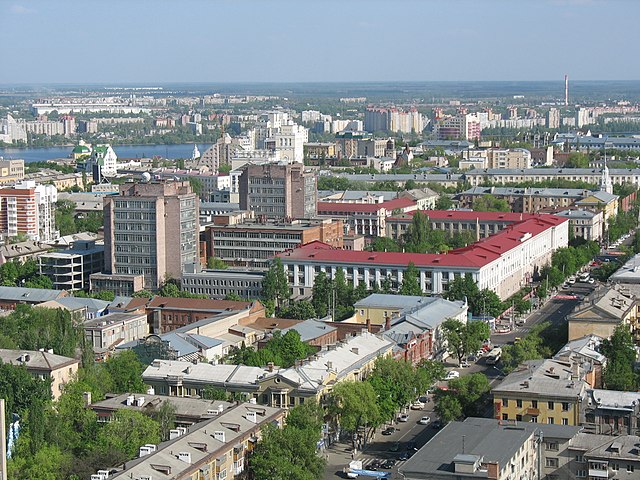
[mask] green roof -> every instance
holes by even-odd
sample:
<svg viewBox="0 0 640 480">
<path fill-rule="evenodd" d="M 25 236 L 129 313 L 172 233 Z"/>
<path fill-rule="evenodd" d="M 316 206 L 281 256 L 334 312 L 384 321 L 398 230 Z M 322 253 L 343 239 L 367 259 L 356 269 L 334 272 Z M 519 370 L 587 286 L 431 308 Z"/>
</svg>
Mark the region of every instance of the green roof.
<svg viewBox="0 0 640 480">
<path fill-rule="evenodd" d="M 87 146 L 83 145 L 77 145 L 72 151 L 72 153 L 77 153 L 75 154 L 82 153 L 88 153 L 91 151 Z"/>
</svg>

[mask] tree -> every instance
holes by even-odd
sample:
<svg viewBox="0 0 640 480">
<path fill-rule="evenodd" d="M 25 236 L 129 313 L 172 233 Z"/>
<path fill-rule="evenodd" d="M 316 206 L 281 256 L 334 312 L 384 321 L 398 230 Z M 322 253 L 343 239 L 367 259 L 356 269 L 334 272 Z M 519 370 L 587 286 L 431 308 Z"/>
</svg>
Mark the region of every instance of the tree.
<svg viewBox="0 0 640 480">
<path fill-rule="evenodd" d="M 447 423 L 458 419 L 462 416 L 463 410 L 462 406 L 460 402 L 453 393 L 439 389 L 436 392 L 434 397 L 435 407 L 435 411 L 443 423 Z"/>
<path fill-rule="evenodd" d="M 488 324 L 482 321 L 471 321 L 465 324 L 458 320 L 454 319 L 447 319 L 442 325 L 444 335 L 447 342 L 449 352 L 456 356 L 460 364 L 463 358 L 467 355 L 478 350 L 484 340 L 488 338 L 490 334 Z"/>
<path fill-rule="evenodd" d="M 475 211 L 498 212 L 509 212 L 511 209 L 508 203 L 505 199 L 494 197 L 496 196 L 488 194 L 482 196 L 478 198 L 473 201 L 473 208 Z"/>
<path fill-rule="evenodd" d="M 457 276 L 451 283 L 448 290 L 444 295 L 445 298 L 449 300 L 457 300 L 462 301 L 466 299 L 470 304 L 474 300 L 479 296 L 479 289 L 471 274 L 468 273 L 463 276 Z M 476 314 L 480 313 L 472 308 L 472 312 Z"/>
<path fill-rule="evenodd" d="M 406 270 L 403 276 L 403 279 L 399 289 L 399 294 L 404 295 L 420 296 L 424 294 L 420 286 L 419 276 L 420 274 L 418 270 L 413 262 L 409 262 Z"/>
<path fill-rule="evenodd" d="M 170 430 L 175 427 L 176 411 L 175 405 L 168 400 L 163 401 L 158 409 L 153 408 L 149 411 L 144 412 L 159 424 L 160 437 L 162 441 L 167 441 L 170 437 Z"/>
<path fill-rule="evenodd" d="M 376 394 L 375 390 L 370 382 L 354 382 L 344 381 L 335 385 L 330 396 L 329 407 L 329 412 L 334 415 L 342 429 L 348 432 L 355 433 L 362 427 L 367 427 L 374 428 L 382 423 L 382 419 L 378 406 Z"/>
<path fill-rule="evenodd" d="M 278 317 L 282 318 L 293 319 L 297 319 L 304 320 L 316 317 L 316 311 L 312 303 L 306 300 L 300 300 L 302 301 L 297 301 L 290 304 L 286 307 L 279 309 L 277 313 Z"/>
<path fill-rule="evenodd" d="M 452 208 L 453 207 L 453 203 L 452 198 L 445 194 L 439 196 L 436 202 L 436 209 L 439 210 L 448 210 Z"/>
<path fill-rule="evenodd" d="M 280 258 L 276 256 L 265 276 L 263 282 L 263 290 L 262 295 L 264 299 L 274 302 L 277 309 L 286 301 L 288 301 L 291 295 L 289 288 L 287 275 L 285 272 L 284 267 Z"/>
<path fill-rule="evenodd" d="M 566 167 L 575 168 L 589 168 L 590 162 L 589 156 L 586 154 L 578 152 L 571 152 L 568 157 L 565 164 Z"/>
<path fill-rule="evenodd" d="M 377 358 L 374 368 L 366 381 L 370 383 L 374 389 L 376 396 L 379 409 L 380 415 L 384 420 L 391 420 L 398 408 L 409 403 L 417 394 L 426 391 L 429 385 L 422 385 L 420 380 L 425 379 L 422 375 L 418 375 L 417 370 L 409 363 L 405 361 L 388 358 Z"/>
<path fill-rule="evenodd" d="M 188 179 L 189 182 L 192 190 L 198 197 L 201 197 L 204 191 L 205 186 L 202 180 L 196 177 L 191 177 L 191 175 Z"/>
<path fill-rule="evenodd" d="M 228 394 L 224 389 L 210 386 L 206 386 L 208 387 L 203 388 L 201 392 L 201 398 L 208 400 L 228 400 Z M 238 364 L 244 364 L 239 362 Z"/>
<path fill-rule="evenodd" d="M 475 373 L 458 378 L 450 380 L 448 384 L 449 391 L 456 396 L 461 406 L 465 416 L 473 416 L 482 414 L 482 409 L 480 404 L 481 399 L 490 391 L 491 387 L 486 375 L 479 373 Z"/>
<path fill-rule="evenodd" d="M 331 281 L 327 276 L 325 272 L 319 272 L 315 278 L 312 293 L 312 303 L 314 307 L 317 318 L 324 318 L 328 313 L 332 298 L 333 285 Z"/>
<path fill-rule="evenodd" d="M 479 312 L 483 315 L 489 315 L 497 318 L 506 308 L 498 296 L 493 290 L 483 289 L 479 293 L 470 303 L 470 307 L 472 307 L 474 312 Z"/>
<path fill-rule="evenodd" d="M 212 269 L 227 269 L 228 265 L 222 260 L 213 256 L 208 258 L 207 263 L 207 268 Z"/>
<path fill-rule="evenodd" d="M 129 458 L 134 458 L 138 453 L 140 446 L 147 444 L 158 444 L 160 441 L 160 425 L 156 421 L 140 412 L 126 409 L 120 409 L 115 412 L 111 420 L 101 429 L 96 442 L 103 449 L 123 452 Z"/>
<path fill-rule="evenodd" d="M 113 380 L 113 385 L 114 393 L 142 393 L 146 390 L 142 379 L 142 375 L 144 368 L 134 352 L 130 350 L 126 350 L 110 357 L 105 364 L 105 369 Z"/>
<path fill-rule="evenodd" d="M 607 358 L 607 363 L 604 373 L 604 383 L 607 389 L 616 390 L 631 391 L 636 389 L 637 381 L 634 372 L 634 364 L 636 356 L 632 335 L 627 325 L 620 324 L 615 329 L 613 334 L 610 339 L 603 340 L 601 347 L 601 351 Z"/>
</svg>

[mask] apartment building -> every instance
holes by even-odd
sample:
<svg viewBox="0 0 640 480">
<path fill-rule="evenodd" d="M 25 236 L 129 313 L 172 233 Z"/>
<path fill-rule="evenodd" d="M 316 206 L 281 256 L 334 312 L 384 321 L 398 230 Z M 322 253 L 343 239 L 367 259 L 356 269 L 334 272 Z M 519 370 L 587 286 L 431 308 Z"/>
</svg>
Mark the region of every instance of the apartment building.
<svg viewBox="0 0 640 480">
<path fill-rule="evenodd" d="M 338 269 L 344 269 L 347 281 L 356 287 L 363 282 L 369 291 L 388 277 L 395 286 L 400 285 L 405 271 L 409 263 L 413 263 L 419 272 L 419 282 L 423 292 L 436 295 L 447 291 L 450 283 L 457 277 L 470 274 L 480 289 L 488 288 L 493 290 L 503 299 L 508 298 L 528 282 L 535 270 L 541 268 L 549 262 L 554 251 L 568 244 L 568 220 L 550 215 L 542 215 L 513 224 L 495 235 L 475 244 L 441 254 L 422 254 L 391 252 L 340 251 L 320 242 L 314 242 L 279 255 L 287 272 L 294 296 L 310 296 L 317 273 L 324 272 L 332 279 Z"/>
<path fill-rule="evenodd" d="M 311 218 L 316 215 L 317 183 L 315 173 L 307 170 L 301 163 L 287 164 L 261 163 L 263 164 L 248 164 L 244 167 L 239 180 L 239 201 L 241 210 L 253 210 L 257 216 L 281 219 L 294 218 Z"/>
<path fill-rule="evenodd" d="M 283 427 L 286 413 L 284 409 L 256 405 L 250 402 L 228 408 L 225 401 L 211 411 L 213 418 L 187 428 L 178 428 L 170 431 L 170 440 L 160 445 L 145 445 L 140 447 L 139 458 L 126 463 L 123 470 L 109 476 L 109 478 L 120 479 L 186 480 L 197 478 L 209 480 L 243 478 L 249 456 L 261 437 L 261 430 L 268 426 Z"/>
<path fill-rule="evenodd" d="M 75 241 L 72 248 L 58 252 L 44 253 L 38 257 L 39 269 L 40 274 L 48 277 L 52 280 L 54 289 L 65 290 L 88 290 L 90 286 L 90 274 L 101 272 L 104 265 L 104 245 L 96 245 L 95 240 Z"/>
<path fill-rule="evenodd" d="M 37 351 L 25 350 L 0 349 L 0 360 L 2 363 L 22 366 L 33 376 L 40 379 L 51 379 L 51 391 L 53 399 L 57 400 L 62 393 L 65 384 L 75 379 L 75 374 L 77 373 L 79 365 L 79 360 L 55 354 L 52 350 L 41 350 Z"/>
<path fill-rule="evenodd" d="M 429 210 L 421 212 L 426 216 L 431 229 L 444 231 L 451 235 L 458 233 L 470 232 L 477 241 L 497 233 L 512 224 L 535 217 L 531 214 L 504 212 L 481 212 L 458 210 Z M 400 215 L 395 215 L 386 219 L 386 236 L 397 240 L 403 237 L 412 223 L 415 212 L 410 212 Z"/>
<path fill-rule="evenodd" d="M 459 204 L 461 208 L 474 208 L 474 202 L 487 195 L 506 200 L 512 212 L 523 213 L 537 213 L 544 209 L 555 208 L 566 208 L 571 206 L 580 200 L 588 197 L 594 193 L 589 190 L 583 189 L 537 188 L 530 187 L 524 188 L 494 187 L 473 187 L 457 195 Z"/>
<path fill-rule="evenodd" d="M 621 324 L 628 325 L 634 336 L 638 337 L 638 309 L 639 303 L 636 297 L 624 287 L 619 285 L 600 286 L 587 297 L 574 310 L 571 314 L 567 316 L 569 341 L 589 335 L 596 335 L 603 338 L 610 338 L 617 326 Z"/>
<path fill-rule="evenodd" d="M 344 230 L 342 221 L 330 219 L 306 220 L 269 221 L 263 217 L 255 221 L 249 221 L 233 224 L 214 224 L 205 226 L 205 235 L 208 255 L 221 259 L 230 265 L 254 268 L 268 268 L 271 259 L 280 253 L 314 241 L 320 241 L 339 249 L 343 247 Z"/>
<path fill-rule="evenodd" d="M 624 435 L 616 436 L 579 433 L 570 440 L 568 449 L 571 460 L 568 474 L 565 478 L 612 479 L 630 479 L 638 477 L 640 470 L 640 458 L 638 454 L 638 446 L 640 442 L 640 437 L 633 435 Z"/>
<path fill-rule="evenodd" d="M 578 363 L 553 359 L 529 360 L 520 365 L 517 370 L 506 376 L 502 383 L 492 390 L 494 402 L 494 412 L 497 419 L 547 424 L 568 425 L 576 426 L 580 424 L 581 407 L 580 402 L 586 391 L 590 386 L 585 380 Z"/>
<path fill-rule="evenodd" d="M 501 480 L 524 479 L 558 479 L 573 478 L 570 474 L 571 463 L 573 459 L 570 449 L 571 442 L 579 433 L 579 428 L 567 426 L 511 422 L 482 418 L 469 417 L 462 422 L 450 422 L 432 439 L 399 468 L 400 475 L 407 480 L 417 480 L 482 479 Z"/>
<path fill-rule="evenodd" d="M 29 239 L 44 242 L 49 242 L 59 237 L 59 233 L 55 228 L 55 204 L 57 200 L 57 188 L 52 185 L 40 185 L 33 181 L 24 181 L 12 187 L 0 188 L 0 236 L 5 238 L 25 234 Z"/>
<path fill-rule="evenodd" d="M 187 265 L 200 263 L 199 251 L 198 198 L 192 191 L 188 182 L 151 182 L 120 185 L 119 195 L 104 197 L 105 248 L 105 273 L 119 275 L 143 275 L 145 289 L 156 290 L 168 278 L 179 278 Z"/>
<path fill-rule="evenodd" d="M 584 428 L 585 433 L 608 435 L 640 435 L 640 424 L 638 420 L 640 413 L 640 393 L 598 389 L 589 389 L 582 401 L 581 423 Z"/>
<path fill-rule="evenodd" d="M 6 184 L 19 182 L 23 180 L 24 176 L 24 160 L 19 159 L 15 160 L 0 160 L 0 184 Z"/>
<path fill-rule="evenodd" d="M 386 228 L 386 219 L 394 213 L 405 213 L 417 210 L 417 202 L 410 198 L 398 198 L 380 203 L 326 202 L 318 202 L 317 207 L 317 216 L 338 219 L 348 225 L 350 234 L 363 235 L 373 237 L 384 236 Z"/>
<path fill-rule="evenodd" d="M 598 168 L 533 168 L 529 169 L 491 169 L 471 170 L 464 173 L 464 178 L 473 186 L 489 183 L 498 185 L 516 183 L 554 181 L 560 180 L 571 181 L 580 181 L 596 185 L 600 185 L 602 178 L 602 169 Z M 629 183 L 640 185 L 640 169 L 618 169 L 614 168 L 609 170 L 610 179 L 614 185 Z"/>
</svg>

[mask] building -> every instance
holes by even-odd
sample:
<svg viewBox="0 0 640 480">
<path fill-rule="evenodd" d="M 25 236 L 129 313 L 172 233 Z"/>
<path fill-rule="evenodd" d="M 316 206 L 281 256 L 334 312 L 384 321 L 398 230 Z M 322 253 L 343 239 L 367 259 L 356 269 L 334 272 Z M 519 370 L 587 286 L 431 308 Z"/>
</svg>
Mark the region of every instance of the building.
<svg viewBox="0 0 640 480">
<path fill-rule="evenodd" d="M 437 295 L 447 291 L 450 283 L 457 277 L 470 274 L 480 289 L 489 288 L 496 292 L 502 299 L 506 299 L 528 283 L 535 271 L 548 264 L 554 251 L 568 245 L 568 220 L 550 215 L 542 215 L 513 224 L 495 235 L 472 245 L 440 254 L 422 254 L 391 252 L 339 251 L 319 242 L 315 242 L 279 255 L 289 277 L 294 296 L 310 296 L 316 275 L 323 271 L 332 279 L 339 268 L 344 269 L 346 280 L 356 288 L 362 282 L 369 291 L 388 277 L 396 289 L 402 282 L 403 275 L 409 263 L 413 263 L 419 272 L 419 280 L 422 291 L 428 294 Z"/>
<path fill-rule="evenodd" d="M 556 108 L 550 108 L 547 114 L 546 121 L 547 119 L 547 128 L 552 129 L 560 129 L 560 111 Z"/>
<path fill-rule="evenodd" d="M 638 421 L 640 414 L 640 393 L 598 389 L 588 389 L 582 402 L 581 422 L 585 433 L 608 435 L 640 435 L 640 425 Z"/>
<path fill-rule="evenodd" d="M 138 458 L 126 463 L 122 471 L 113 474 L 108 478 L 119 479 L 190 480 L 194 478 L 225 479 L 229 480 L 243 476 L 246 466 L 248 457 L 261 437 L 261 430 L 267 426 L 283 427 L 286 412 L 282 409 L 256 405 L 249 402 L 225 409 L 225 402 L 221 402 L 212 418 L 188 429 L 176 429 L 170 431 L 170 440 L 160 445 L 147 445 L 140 447 L 140 454 Z"/>
<path fill-rule="evenodd" d="M 569 442 L 570 471 L 565 478 L 614 479 L 635 478 L 640 470 L 640 460 L 638 456 L 638 446 L 640 442 L 640 437 L 633 435 L 622 435 L 613 437 L 609 435 L 598 435 L 586 433 L 579 433 Z"/>
<path fill-rule="evenodd" d="M 227 401 L 182 397 L 171 397 L 146 393 L 145 395 L 125 393 L 119 395 L 107 394 L 105 399 L 88 405 L 97 414 L 98 422 L 109 422 L 115 413 L 123 409 L 136 411 L 146 414 L 150 411 L 157 411 L 165 401 L 175 407 L 175 422 L 177 427 L 187 427 L 200 422 L 209 420 L 218 415 L 218 411 L 222 406 L 222 411 L 226 411 L 235 405 Z"/>
<path fill-rule="evenodd" d="M 313 143 L 309 142 L 304 144 L 304 155 L 306 159 L 315 160 L 321 161 L 326 159 L 335 158 L 337 155 L 337 149 L 335 143 Z"/>
<path fill-rule="evenodd" d="M 426 217 L 431 229 L 445 231 L 452 236 L 458 233 L 470 232 L 476 241 L 494 235 L 508 226 L 535 217 L 529 214 L 506 212 L 481 212 L 461 210 L 428 210 L 422 212 Z M 412 223 L 415 212 L 408 213 L 387 218 L 386 223 L 386 236 L 397 240 L 403 237 Z"/>
<path fill-rule="evenodd" d="M 533 182 L 537 183 L 547 181 L 579 181 L 591 184 L 598 189 L 602 178 L 602 170 L 597 168 L 532 168 L 530 169 L 493 169 L 471 170 L 464 173 L 464 178 L 473 186 L 479 186 L 490 182 L 496 185 L 505 184 Z M 613 185 L 620 185 L 625 183 L 640 184 L 640 169 L 609 169 L 609 176 Z M 608 145 L 607 148 L 616 148 Z M 640 138 L 635 140 L 640 143 Z"/>
<path fill-rule="evenodd" d="M 78 297 L 68 296 L 38 304 L 38 308 L 49 308 L 56 309 L 60 308 L 70 312 L 72 320 L 78 324 L 106 315 L 111 304 L 111 302 L 101 300 L 92 298 Z"/>
<path fill-rule="evenodd" d="M 45 253 L 38 257 L 40 275 L 45 275 L 52 280 L 54 289 L 63 290 L 88 290 L 90 286 L 90 274 L 101 272 L 104 265 L 104 245 L 96 245 L 96 241 L 78 241 L 73 244 L 72 248 L 58 252 Z"/>
<path fill-rule="evenodd" d="M 579 434 L 579 428 L 566 426 L 505 422 L 491 419 L 470 417 L 461 422 L 451 422 L 405 463 L 399 467 L 399 472 L 406 480 L 422 480 L 483 479 L 500 480 L 523 479 L 562 479 L 575 478 L 569 474 L 569 467 L 572 457 L 569 450 L 572 439 Z"/>
<path fill-rule="evenodd" d="M 24 177 L 24 160 L 0 160 L 0 184 L 4 184 L 15 183 L 22 181 Z"/>
<path fill-rule="evenodd" d="M 38 256 L 49 251 L 51 247 L 47 244 L 43 244 L 42 242 L 30 241 L 26 241 L 24 242 L 20 242 L 13 244 L 7 244 L 0 246 L 0 265 L 12 261 L 24 263 L 28 259 L 37 259 Z"/>
<path fill-rule="evenodd" d="M 5 118 L 0 119 L 0 142 L 11 144 L 22 142 L 27 142 L 27 134 L 24 122 L 18 122 L 8 113 Z"/>
<path fill-rule="evenodd" d="M 152 334 L 134 341 L 120 344 L 115 348 L 119 351 L 126 350 L 132 350 L 143 365 L 149 365 L 155 360 L 174 360 L 194 362 L 202 359 L 211 362 L 216 363 L 223 358 L 223 347 L 224 341 L 201 335 L 177 332 L 172 332 L 159 335 Z"/>
<path fill-rule="evenodd" d="M 262 270 L 240 269 L 233 269 L 215 270 L 208 269 L 199 271 L 182 273 L 181 282 L 181 289 L 190 293 L 204 295 L 213 299 L 223 299 L 230 295 L 238 295 L 240 298 L 248 300 L 258 298 L 262 295 L 262 284 L 265 272 Z"/>
<path fill-rule="evenodd" d="M 126 275 L 95 273 L 90 275 L 90 288 L 91 292 L 109 291 L 113 292 L 117 296 L 130 296 L 137 292 L 145 289 L 145 280 L 144 275 Z"/>
<path fill-rule="evenodd" d="M 584 379 L 579 363 L 568 362 L 552 359 L 526 361 L 513 372 L 506 376 L 502 383 L 492 390 L 494 405 L 495 418 L 520 422 L 578 426 L 581 420 L 581 401 L 590 385 Z"/>
<path fill-rule="evenodd" d="M 426 187 L 424 188 L 420 188 L 402 191 L 398 195 L 399 198 L 409 198 L 415 201 L 418 210 L 435 210 L 438 199 L 441 195 Z"/>
<path fill-rule="evenodd" d="M 0 310 L 15 310 L 16 305 L 23 304 L 35 305 L 68 296 L 68 292 L 61 290 L 18 287 L 0 286 Z"/>
<path fill-rule="evenodd" d="M 327 217 L 340 220 L 349 227 L 349 232 L 358 235 L 363 235 L 371 237 L 384 236 L 386 225 L 386 219 L 393 214 L 404 213 L 417 210 L 417 202 L 410 198 L 397 198 L 380 203 L 367 203 L 318 202 L 317 207 L 317 214 L 321 217 Z"/>
<path fill-rule="evenodd" d="M 474 114 L 460 114 L 460 115 L 448 117 L 438 120 L 433 127 L 438 140 L 463 140 L 470 141 L 479 140 L 481 131 L 479 118 Z"/>
<path fill-rule="evenodd" d="M 0 189 L 0 233 L 4 238 L 17 236 L 22 233 L 32 240 L 44 242 L 48 242 L 57 238 L 60 234 L 55 228 L 55 204 L 57 200 L 57 190 L 55 186 L 37 184 L 33 181 L 24 181 L 12 187 L 7 187 Z"/>
<path fill-rule="evenodd" d="M 602 374 L 607 361 L 606 357 L 600 352 L 600 345 L 603 338 L 596 335 L 586 335 L 586 336 L 570 341 L 559 350 L 553 357 L 556 360 L 581 364 L 581 373 L 589 384 L 596 388 L 600 388 L 602 384 Z"/>
<path fill-rule="evenodd" d="M 103 145 L 97 145 L 93 147 L 90 157 L 86 161 L 85 171 L 93 175 L 93 181 L 96 183 L 102 183 L 108 179 L 114 177 L 117 173 L 117 157 L 111 145 L 105 144 Z"/>
<path fill-rule="evenodd" d="M 207 250 L 208 256 L 213 256 L 223 260 L 230 265 L 254 268 L 268 268 L 271 260 L 278 254 L 313 241 L 320 241 L 341 249 L 343 245 L 343 224 L 341 220 L 326 219 L 306 220 L 269 221 L 263 217 L 256 221 L 233 224 L 217 224 L 205 226 L 205 236 L 207 240 Z"/>
<path fill-rule="evenodd" d="M 603 219 L 605 223 L 609 221 L 609 219 L 617 215 L 619 204 L 619 196 L 603 191 L 598 191 L 596 192 L 590 192 L 590 194 L 575 202 L 575 206 L 578 208 L 583 208 L 599 212 L 597 211 L 603 212 Z"/>
<path fill-rule="evenodd" d="M 554 215 L 567 218 L 569 221 L 569 227 L 575 237 L 580 237 L 590 241 L 601 241 L 603 237 L 603 233 L 606 225 L 602 211 L 594 211 L 583 209 L 567 209 L 559 212 L 555 212 Z"/>
<path fill-rule="evenodd" d="M 541 188 L 531 187 L 522 188 L 512 187 L 473 187 L 457 195 L 460 208 L 473 208 L 476 201 L 488 195 L 505 200 L 509 205 L 511 211 L 519 213 L 539 213 L 542 209 L 559 208 L 564 209 L 573 205 L 580 200 L 590 197 L 594 192 L 584 189 Z"/>
<path fill-rule="evenodd" d="M 306 170 L 302 164 L 278 164 L 264 163 L 262 164 L 249 164 L 245 166 L 239 180 L 240 210 L 253 210 L 257 216 L 280 219 L 313 218 L 316 214 L 317 181 L 315 173 Z"/>
<path fill-rule="evenodd" d="M 638 299 L 622 286 L 612 285 L 614 286 L 600 286 L 587 297 L 574 310 L 571 314 L 567 316 L 569 341 L 589 335 L 596 335 L 603 338 L 610 338 L 617 326 L 621 324 L 629 326 L 634 336 L 638 336 Z"/>
<path fill-rule="evenodd" d="M 146 337 L 149 331 L 146 313 L 127 313 L 115 312 L 84 322 L 83 326 L 87 343 L 92 346 L 95 353 L 101 356 L 110 351 L 120 344 Z"/>
<path fill-rule="evenodd" d="M 169 278 L 180 278 L 186 265 L 200 263 L 199 251 L 198 198 L 192 191 L 188 182 L 153 182 L 121 185 L 119 195 L 104 197 L 105 248 L 105 273 L 119 275 L 144 275 L 144 288 L 156 291 Z"/>
<path fill-rule="evenodd" d="M 423 116 L 413 107 L 407 112 L 393 108 L 388 108 L 368 107 L 365 112 L 364 129 L 368 132 L 374 132 L 381 131 L 385 132 L 420 133 L 424 130 L 425 125 Z"/>
<path fill-rule="evenodd" d="M 28 372 L 38 379 L 51 379 L 51 391 L 53 399 L 56 400 L 60 397 L 66 383 L 74 380 L 79 366 L 79 360 L 55 354 L 52 350 L 38 350 L 40 351 L 0 349 L 0 362 L 7 364 L 11 364 L 17 366 L 24 366 Z"/>
<path fill-rule="evenodd" d="M 329 346 L 301 364 L 285 369 L 270 364 L 264 367 L 253 367 L 241 365 L 198 363 L 156 360 L 142 373 L 145 384 L 152 386 L 156 392 L 173 396 L 191 396 L 201 394 L 202 390 L 209 387 L 221 388 L 228 392 L 235 392 L 255 399 L 258 404 L 281 408 L 290 408 L 310 400 L 321 402 L 336 383 L 343 381 L 359 381 L 365 378 L 372 369 L 377 358 L 390 356 L 393 346 L 393 342 L 380 336 L 363 331 L 360 335 L 348 337 L 342 342 Z"/>
</svg>

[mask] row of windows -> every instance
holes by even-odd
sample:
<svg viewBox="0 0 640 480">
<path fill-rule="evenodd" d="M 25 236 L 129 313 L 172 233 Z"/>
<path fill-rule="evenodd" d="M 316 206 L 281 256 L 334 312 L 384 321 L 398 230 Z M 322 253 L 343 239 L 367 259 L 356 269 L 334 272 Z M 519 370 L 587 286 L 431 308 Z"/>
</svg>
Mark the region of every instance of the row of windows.
<svg viewBox="0 0 640 480">
<path fill-rule="evenodd" d="M 227 231 L 214 231 L 214 243 L 219 238 L 232 238 L 236 239 L 253 238 L 275 239 L 280 240 L 288 240 L 301 241 L 301 234 L 297 233 L 280 233 L 258 232 Z"/>
<path fill-rule="evenodd" d="M 120 209 L 155 209 L 155 202 L 150 201 L 130 200 L 115 200 L 115 208 Z"/>
<path fill-rule="evenodd" d="M 115 214 L 115 218 L 118 219 L 144 220 L 155 220 L 156 216 L 155 212 L 146 212 L 139 211 L 141 212 L 133 211 L 116 211 Z"/>
<path fill-rule="evenodd" d="M 562 411 L 569 411 L 571 408 L 571 404 L 568 402 L 561 402 L 547 401 L 547 408 L 550 410 L 554 410 L 556 405 L 557 404 L 562 406 Z M 516 407 L 521 409 L 523 406 L 523 399 L 515 399 Z M 504 408 L 508 408 L 510 401 L 506 398 L 502 398 L 502 405 Z M 538 400 L 531 400 L 530 405 L 533 408 L 538 408 Z"/>
</svg>

